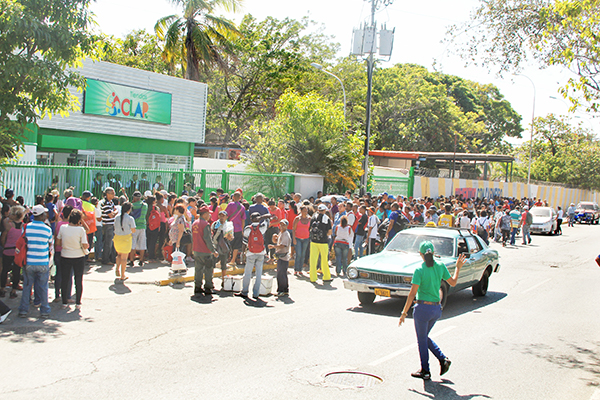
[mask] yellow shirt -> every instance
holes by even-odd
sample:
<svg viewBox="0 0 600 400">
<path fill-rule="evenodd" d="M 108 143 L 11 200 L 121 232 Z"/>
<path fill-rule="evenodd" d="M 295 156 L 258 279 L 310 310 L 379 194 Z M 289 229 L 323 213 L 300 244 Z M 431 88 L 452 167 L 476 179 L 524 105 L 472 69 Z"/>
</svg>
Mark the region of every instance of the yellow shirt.
<svg viewBox="0 0 600 400">
<path fill-rule="evenodd" d="M 438 226 L 452 227 L 452 215 L 447 214 L 443 214 L 439 217 L 438 222 Z"/>
</svg>

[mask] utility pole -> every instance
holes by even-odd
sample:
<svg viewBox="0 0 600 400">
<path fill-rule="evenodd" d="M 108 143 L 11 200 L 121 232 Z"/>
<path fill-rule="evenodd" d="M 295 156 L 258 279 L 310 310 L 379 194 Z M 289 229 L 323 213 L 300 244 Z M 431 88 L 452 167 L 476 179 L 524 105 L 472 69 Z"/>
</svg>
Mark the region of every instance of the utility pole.
<svg viewBox="0 0 600 400">
<path fill-rule="evenodd" d="M 375 19 L 375 13 L 381 5 L 386 6 L 392 4 L 393 0 L 364 0 L 371 3 L 371 11 L 370 20 L 367 25 L 362 25 L 360 29 L 355 29 L 353 35 L 352 55 L 363 56 L 367 55 L 367 69 L 368 83 L 366 103 L 366 136 L 363 154 L 364 155 L 363 168 L 364 172 L 361 178 L 360 193 L 364 195 L 367 190 L 367 186 L 369 167 L 369 153 L 371 129 L 372 93 L 375 52 L 378 52 L 379 57 L 389 57 L 387 61 L 391 58 L 395 30 L 389 30 L 384 26 L 378 31 Z"/>
<path fill-rule="evenodd" d="M 367 67 L 368 83 L 366 103 L 366 136 L 364 148 L 364 158 L 363 167 L 364 173 L 361 180 L 361 196 L 368 190 L 367 189 L 369 166 L 369 155 L 370 141 L 371 119 L 372 93 L 372 86 L 374 63 L 374 49 L 371 50 L 367 62 Z M 376 0 L 371 0 L 371 22 L 370 27 L 375 33 L 376 27 L 375 22 Z"/>
</svg>

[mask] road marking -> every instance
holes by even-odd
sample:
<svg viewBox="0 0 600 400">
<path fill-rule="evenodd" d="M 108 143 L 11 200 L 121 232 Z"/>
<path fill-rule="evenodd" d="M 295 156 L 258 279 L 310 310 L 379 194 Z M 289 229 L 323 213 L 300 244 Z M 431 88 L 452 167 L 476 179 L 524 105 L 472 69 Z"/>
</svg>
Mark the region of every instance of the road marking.
<svg viewBox="0 0 600 400">
<path fill-rule="evenodd" d="M 524 291 L 523 292 L 523 293 L 527 293 L 537 288 L 550 281 L 552 279 L 550 278 L 546 280 L 539 283 L 538 284 L 531 287 Z"/>
<path fill-rule="evenodd" d="M 600 400 L 600 388 L 597 388 L 590 398 L 590 400 Z"/>
<path fill-rule="evenodd" d="M 372 362 L 367 365 L 371 366 L 376 366 L 382 363 L 390 360 L 418 346 L 414 343 L 399 350 L 381 358 Z M 446 328 L 429 336 L 430 338 L 434 338 L 453 330 L 457 326 L 450 326 Z"/>
</svg>

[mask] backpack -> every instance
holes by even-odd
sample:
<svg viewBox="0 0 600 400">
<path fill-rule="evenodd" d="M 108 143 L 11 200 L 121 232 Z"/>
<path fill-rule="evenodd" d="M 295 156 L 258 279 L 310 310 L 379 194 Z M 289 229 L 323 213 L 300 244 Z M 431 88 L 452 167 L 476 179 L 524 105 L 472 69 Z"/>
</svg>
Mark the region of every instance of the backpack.
<svg viewBox="0 0 600 400">
<path fill-rule="evenodd" d="M 362 218 L 362 214 L 358 213 L 355 214 L 355 219 L 354 223 L 352 227 L 353 231 L 356 232 L 360 218 Z"/>
<path fill-rule="evenodd" d="M 16 242 L 14 262 L 17 266 L 22 268 L 25 267 L 27 260 L 27 244 L 26 231 L 26 227 L 25 227 L 21 236 Z"/>
<path fill-rule="evenodd" d="M 527 212 L 525 224 L 526 222 L 526 225 L 531 225 L 533 221 L 532 216 L 532 215 L 528 210 Z"/>
<path fill-rule="evenodd" d="M 323 214 L 319 214 L 312 219 L 310 227 L 310 237 L 311 241 L 319 243 L 327 243 L 327 233 L 326 224 L 322 222 L 323 220 Z"/>
<path fill-rule="evenodd" d="M 248 249 L 251 253 L 255 253 L 255 254 L 263 252 L 265 249 L 264 242 L 264 238 L 259 225 L 252 225 L 250 233 L 248 239 Z"/>
<path fill-rule="evenodd" d="M 481 224 L 479 219 L 478 218 L 476 222 L 477 226 L 477 235 L 483 238 L 486 237 L 487 237 L 487 232 L 483 226 Z M 486 220 L 487 222 L 487 218 L 486 216 Z"/>
<path fill-rule="evenodd" d="M 149 213 L 148 226 L 149 230 L 153 231 L 159 228 L 161 223 L 160 219 L 160 214 L 158 210 L 154 209 Z"/>
<path fill-rule="evenodd" d="M 388 218 L 387 218 L 379 225 L 378 229 L 378 233 L 381 238 L 385 238 L 391 220 Z"/>
</svg>

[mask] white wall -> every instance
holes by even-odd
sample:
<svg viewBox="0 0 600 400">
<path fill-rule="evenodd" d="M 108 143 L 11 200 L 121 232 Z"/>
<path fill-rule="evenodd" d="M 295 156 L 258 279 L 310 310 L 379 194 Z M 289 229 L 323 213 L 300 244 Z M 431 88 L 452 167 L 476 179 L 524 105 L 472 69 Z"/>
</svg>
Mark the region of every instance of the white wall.
<svg viewBox="0 0 600 400">
<path fill-rule="evenodd" d="M 323 190 L 324 181 L 323 177 L 319 175 L 305 174 L 299 174 L 293 173 L 295 179 L 295 183 L 294 192 L 302 194 L 302 199 L 307 199 L 312 196 L 316 197 L 317 192 Z"/>
<path fill-rule="evenodd" d="M 245 164 L 240 161 L 236 160 L 225 160 L 210 158 L 194 157 L 193 166 L 193 170 L 222 170 L 242 172 L 246 171 L 247 167 Z"/>
</svg>

